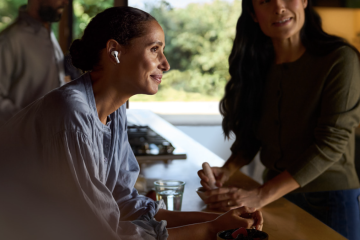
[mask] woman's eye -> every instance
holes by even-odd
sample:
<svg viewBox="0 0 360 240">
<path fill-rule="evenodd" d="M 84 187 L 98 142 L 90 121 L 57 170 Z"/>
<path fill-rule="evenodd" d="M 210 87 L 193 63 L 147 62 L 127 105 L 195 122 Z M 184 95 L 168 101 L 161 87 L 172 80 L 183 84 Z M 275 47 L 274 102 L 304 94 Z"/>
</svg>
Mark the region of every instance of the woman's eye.
<svg viewBox="0 0 360 240">
<path fill-rule="evenodd" d="M 156 47 L 151 48 L 151 50 L 152 52 L 156 52 L 157 51 L 159 47 L 156 46 Z"/>
</svg>

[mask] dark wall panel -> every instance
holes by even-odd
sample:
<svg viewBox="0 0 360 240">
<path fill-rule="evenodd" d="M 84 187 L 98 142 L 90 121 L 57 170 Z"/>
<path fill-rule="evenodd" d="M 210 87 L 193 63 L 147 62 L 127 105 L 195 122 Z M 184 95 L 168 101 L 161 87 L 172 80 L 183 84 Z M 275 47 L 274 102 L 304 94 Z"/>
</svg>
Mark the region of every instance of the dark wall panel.
<svg viewBox="0 0 360 240">
<path fill-rule="evenodd" d="M 356 8 L 360 8 L 360 0 L 312 0 L 314 6 L 325 7 L 343 7 Z"/>
</svg>

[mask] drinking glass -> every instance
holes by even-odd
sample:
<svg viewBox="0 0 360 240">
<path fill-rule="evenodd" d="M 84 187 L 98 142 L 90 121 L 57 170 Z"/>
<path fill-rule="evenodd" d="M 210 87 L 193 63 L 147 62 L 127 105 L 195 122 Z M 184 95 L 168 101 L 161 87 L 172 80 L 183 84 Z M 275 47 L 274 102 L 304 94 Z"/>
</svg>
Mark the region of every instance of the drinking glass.
<svg viewBox="0 0 360 240">
<path fill-rule="evenodd" d="M 159 180 L 154 182 L 156 194 L 156 198 L 158 201 L 162 198 L 166 205 L 166 209 L 172 211 L 180 211 L 181 209 L 183 195 L 185 184 L 186 183 L 182 181 L 172 180 Z"/>
</svg>

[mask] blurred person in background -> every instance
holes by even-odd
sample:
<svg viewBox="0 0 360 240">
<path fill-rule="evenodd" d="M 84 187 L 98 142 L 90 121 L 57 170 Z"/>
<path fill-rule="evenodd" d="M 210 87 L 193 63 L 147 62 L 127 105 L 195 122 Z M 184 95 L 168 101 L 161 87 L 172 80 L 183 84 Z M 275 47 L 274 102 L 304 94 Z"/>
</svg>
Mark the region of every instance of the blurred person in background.
<svg viewBox="0 0 360 240">
<path fill-rule="evenodd" d="M 218 189 L 212 191 L 208 184 L 208 179 L 201 170 L 199 174 L 203 186 L 208 189 L 211 196 L 207 201 L 209 208 L 226 210 L 240 206 L 260 208 L 284 196 L 347 238 L 353 240 L 360 240 L 360 196 L 359 181 L 354 164 L 355 130 L 360 120 L 360 67 L 358 50 L 339 37 L 329 35 L 322 30 L 320 17 L 312 7 L 311 0 L 242 0 L 243 10 L 237 24 L 235 41 L 229 59 L 229 70 L 231 77 L 225 89 L 225 95 L 220 104 L 220 110 L 224 117 L 222 125 L 226 137 L 234 133 L 236 140 L 231 148 L 232 154 L 223 167 L 212 167 L 213 172 L 217 180 Z M 259 150 L 262 163 L 266 168 L 263 175 L 264 184 L 258 188 L 249 191 L 234 187 L 223 187 L 224 183 L 243 166 L 251 162 Z"/>
<path fill-rule="evenodd" d="M 162 28 L 152 16 L 138 9 L 127 7 L 114 7 L 97 14 L 87 26 L 81 39 L 74 40 L 70 49 L 73 64 L 86 73 L 77 79 L 52 91 L 22 110 L 0 128 L 0 144 L 0 239 L 50 239 L 85 240 L 112 239 L 135 240 L 195 239 L 200 240 L 215 239 L 218 231 L 240 227 L 263 229 L 263 219 L 260 211 L 244 207 L 237 208 L 220 215 L 215 213 L 167 211 L 162 200 L 156 202 L 149 198 L 139 195 L 134 187 L 140 168 L 129 144 L 127 134 L 126 101 L 132 96 L 138 94 L 156 94 L 164 72 L 168 71 L 170 67 L 164 54 L 165 38 Z"/>
<path fill-rule="evenodd" d="M 21 6 L 19 10 L 19 15 L 15 22 L 0 33 L 0 127 L 15 114 L 23 108 L 40 97 L 70 80 L 68 75 L 65 79 L 64 60 L 64 56 L 60 47 L 51 29 L 51 23 L 60 21 L 63 10 L 68 5 L 68 0 L 28 0 L 28 5 Z"/>
</svg>

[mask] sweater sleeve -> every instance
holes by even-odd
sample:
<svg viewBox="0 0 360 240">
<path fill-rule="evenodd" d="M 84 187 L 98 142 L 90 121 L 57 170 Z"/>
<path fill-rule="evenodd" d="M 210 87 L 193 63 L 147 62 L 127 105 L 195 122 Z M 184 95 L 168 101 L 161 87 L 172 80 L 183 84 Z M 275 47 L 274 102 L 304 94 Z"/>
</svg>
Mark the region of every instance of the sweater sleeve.
<svg viewBox="0 0 360 240">
<path fill-rule="evenodd" d="M 316 178 L 329 168 L 333 164 L 341 159 L 344 153 L 350 137 L 354 130 L 359 125 L 360 117 L 360 68 L 358 55 L 351 48 L 344 48 L 340 51 L 337 51 L 337 56 L 336 60 L 329 71 L 322 93 L 320 106 L 321 110 L 314 133 L 314 142 L 307 149 L 288 170 L 288 171 L 300 185 L 302 187 Z"/>
</svg>

